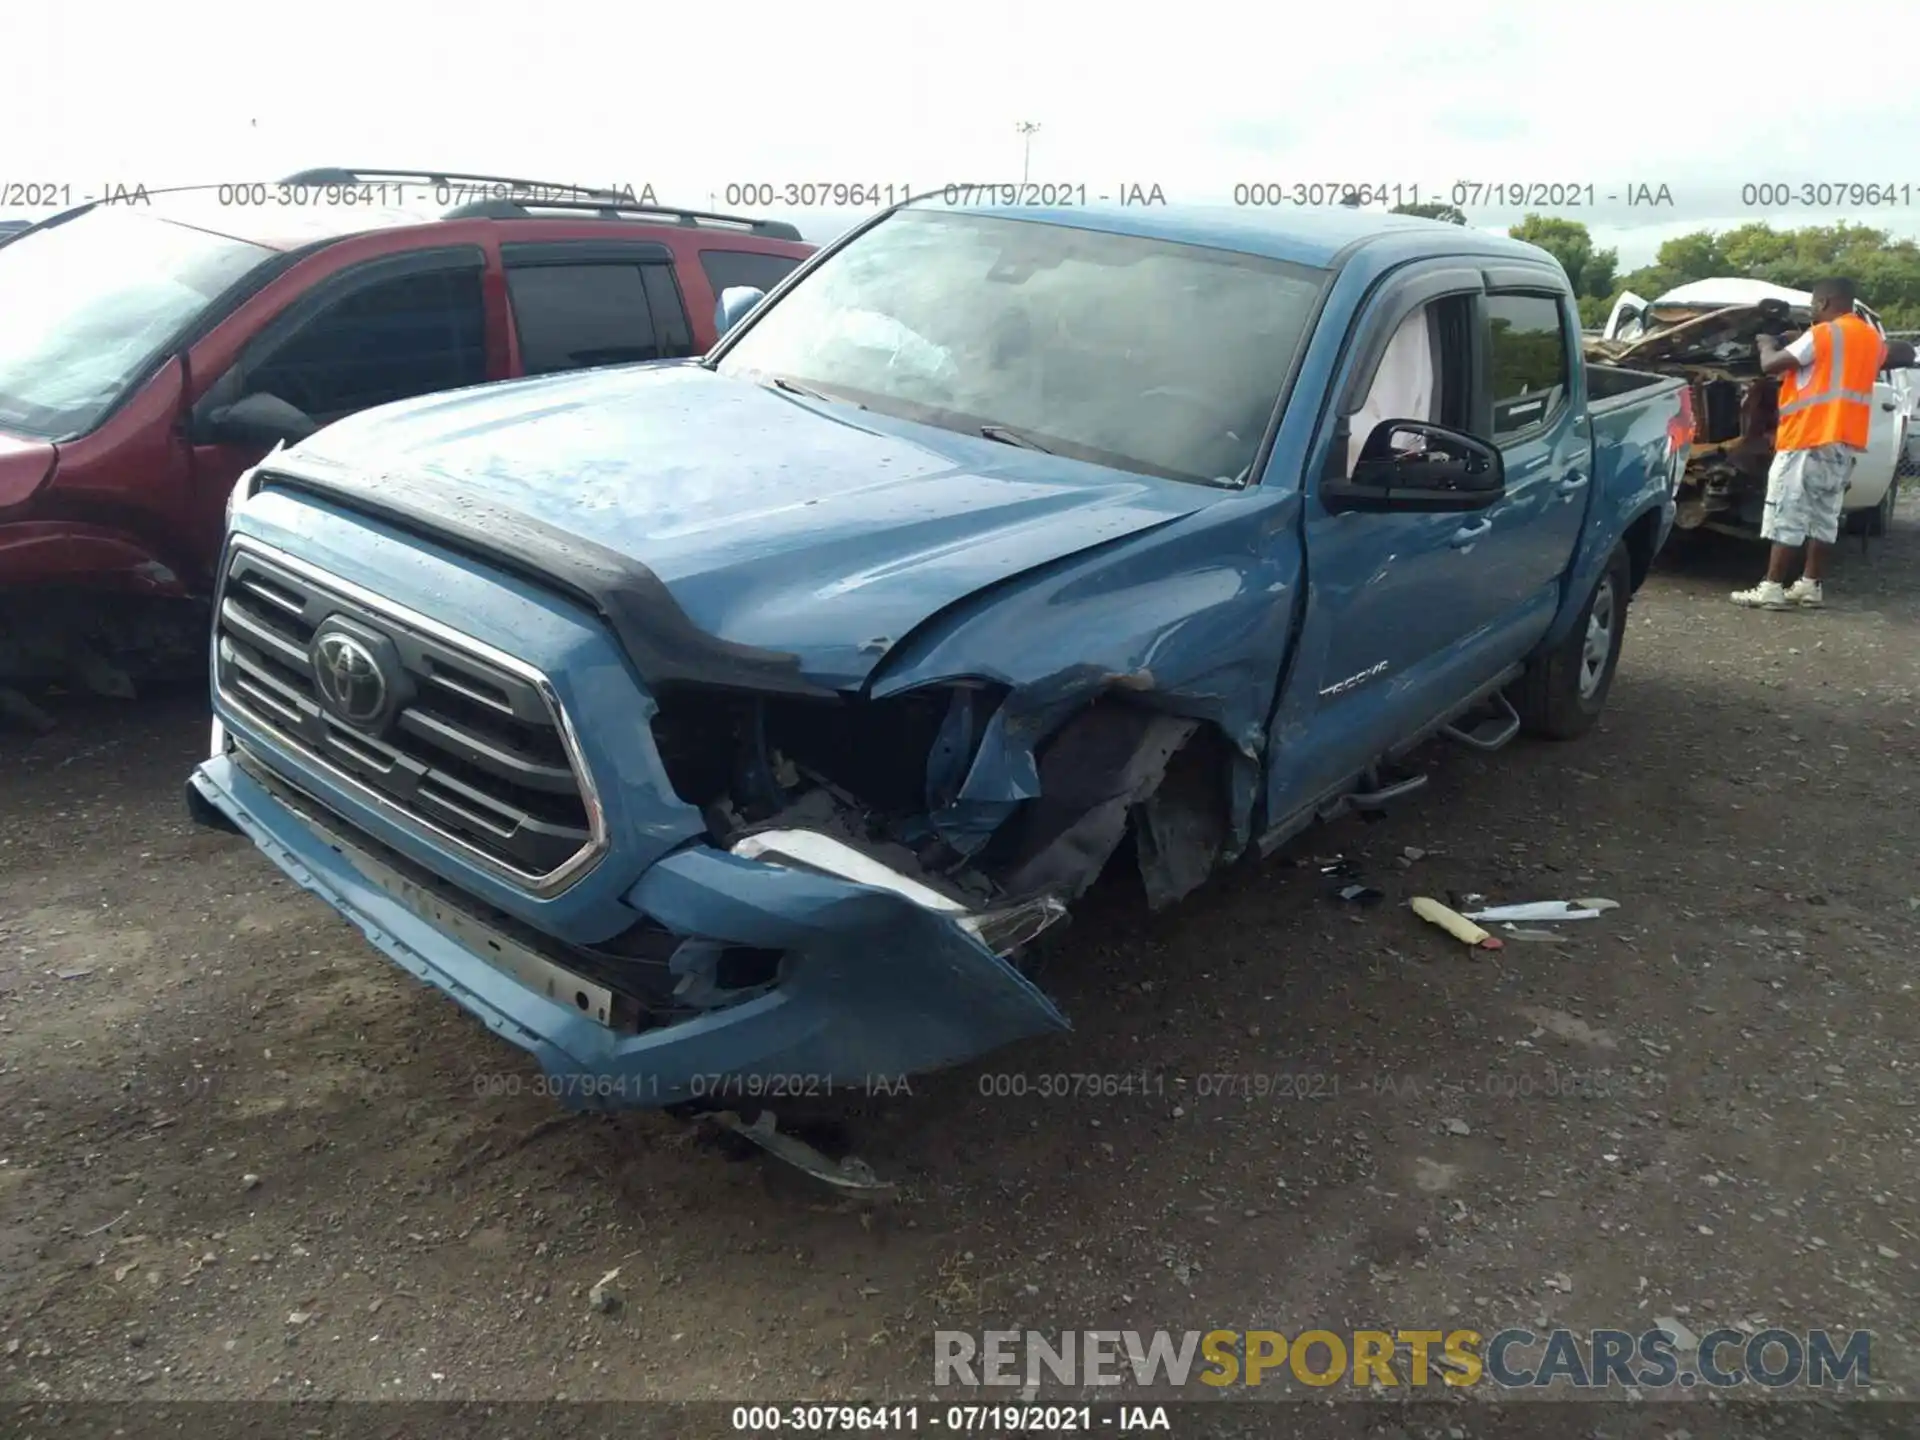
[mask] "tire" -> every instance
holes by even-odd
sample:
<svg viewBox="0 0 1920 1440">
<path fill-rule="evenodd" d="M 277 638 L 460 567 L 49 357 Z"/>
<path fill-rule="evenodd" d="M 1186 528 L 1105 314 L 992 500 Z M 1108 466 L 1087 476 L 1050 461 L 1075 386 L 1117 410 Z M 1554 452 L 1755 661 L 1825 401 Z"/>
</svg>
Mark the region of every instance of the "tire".
<svg viewBox="0 0 1920 1440">
<path fill-rule="evenodd" d="M 1572 740 L 1588 732 L 1603 710 L 1621 653 L 1632 586 L 1630 558 L 1624 546 L 1617 546 L 1582 608 L 1579 620 L 1567 637 L 1551 650 L 1535 657 L 1509 696 L 1527 733 L 1555 740 Z"/>
<path fill-rule="evenodd" d="M 1867 534 L 1878 537 L 1885 536 L 1891 531 L 1900 485 L 1900 478 L 1898 473 L 1890 483 L 1881 503 L 1876 509 L 1868 525 Z"/>
</svg>

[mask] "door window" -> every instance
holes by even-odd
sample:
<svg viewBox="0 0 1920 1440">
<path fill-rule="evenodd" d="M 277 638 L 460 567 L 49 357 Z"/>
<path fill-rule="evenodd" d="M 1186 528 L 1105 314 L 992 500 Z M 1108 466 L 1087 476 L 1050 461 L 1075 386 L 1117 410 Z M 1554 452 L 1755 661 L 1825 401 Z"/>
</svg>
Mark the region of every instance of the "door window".
<svg viewBox="0 0 1920 1440">
<path fill-rule="evenodd" d="M 1485 297 L 1493 439 L 1499 444 L 1544 424 L 1556 415 L 1567 399 L 1571 365 L 1559 299 L 1545 295 L 1493 294 Z"/>
<path fill-rule="evenodd" d="M 667 265 L 615 262 L 508 267 L 507 278 L 525 374 L 534 375 L 592 367 L 676 358 L 693 353 L 690 331 Z"/>
<path fill-rule="evenodd" d="M 1468 297 L 1456 296 L 1435 300 L 1413 311 L 1399 324 L 1379 363 L 1362 406 L 1350 421 L 1348 472 L 1350 476 L 1375 428 L 1384 420 L 1413 420 L 1466 430 L 1469 400 Z M 1394 443 L 1398 449 L 1423 450 L 1424 444 L 1409 436 L 1399 436 Z"/>
<path fill-rule="evenodd" d="M 248 372 L 247 390 L 272 394 L 322 422 L 380 404 L 486 381 L 485 327 L 480 271 L 469 267 L 406 274 L 357 288 L 317 313 Z"/>
</svg>

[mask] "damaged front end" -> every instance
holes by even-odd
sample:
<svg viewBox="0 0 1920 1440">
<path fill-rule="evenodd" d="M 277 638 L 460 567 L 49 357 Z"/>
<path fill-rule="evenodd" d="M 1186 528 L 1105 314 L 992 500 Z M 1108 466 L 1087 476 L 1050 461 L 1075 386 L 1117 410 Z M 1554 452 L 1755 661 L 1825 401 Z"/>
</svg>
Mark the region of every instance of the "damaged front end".
<svg viewBox="0 0 1920 1440">
<path fill-rule="evenodd" d="M 1173 762 L 1201 728 L 1198 720 L 1133 704 L 1120 676 L 1111 690 L 1079 699 L 1069 714 L 1036 713 L 1005 685 L 968 679 L 884 698 L 795 699 L 684 689 L 661 696 L 652 735 L 676 794 L 701 809 L 712 843 L 734 855 L 831 875 L 891 891 L 957 921 L 998 955 L 1012 955 L 1066 916 L 1066 906 L 1091 887 L 1132 827 L 1147 898 L 1157 907 L 1179 898 L 1206 878 L 1227 848 L 1225 788 L 1194 784 Z"/>
<path fill-rule="evenodd" d="M 1692 451 L 1676 494 L 1676 529 L 1711 529 L 1742 535 L 1755 534 L 1761 522 L 1778 418 L 1778 380 L 1761 374 L 1755 343 L 1758 335 L 1803 327 L 1811 316 L 1781 300 L 1767 299 L 1753 304 L 1711 308 L 1655 305 L 1648 310 L 1631 340 L 1588 339 L 1585 348 L 1590 361 L 1683 378 L 1690 389 L 1695 423 Z"/>
<path fill-rule="evenodd" d="M 1223 776 L 1200 720 L 1151 710 L 1122 686 L 1036 713 L 1005 685 L 963 680 L 888 697 L 795 698 L 678 685 L 656 696 L 649 738 L 676 796 L 699 809 L 706 833 L 661 854 L 619 898 L 634 924 L 594 944 L 567 943 L 465 893 L 371 836 L 317 790 L 296 782 L 257 740 L 217 726 L 214 757 L 194 774 L 189 798 L 200 819 L 238 826 L 291 877 L 345 913 L 384 952 L 540 1059 L 553 1097 L 578 1108 L 621 1108 L 852 1091 L 963 1062 L 1017 1040 L 1068 1029 L 1067 1018 L 1026 972 L 1026 947 L 1063 920 L 1131 832 L 1150 901 L 1165 904 L 1195 886 L 1230 852 Z"/>
</svg>

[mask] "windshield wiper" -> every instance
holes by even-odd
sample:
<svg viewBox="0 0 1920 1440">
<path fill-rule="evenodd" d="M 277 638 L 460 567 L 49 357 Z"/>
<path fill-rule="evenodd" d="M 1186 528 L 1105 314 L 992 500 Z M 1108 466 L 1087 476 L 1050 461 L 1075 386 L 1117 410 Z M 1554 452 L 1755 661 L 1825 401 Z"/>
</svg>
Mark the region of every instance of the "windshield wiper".
<svg viewBox="0 0 1920 1440">
<path fill-rule="evenodd" d="M 830 395 L 806 386 L 782 376 L 769 376 L 767 383 L 784 392 L 826 403 L 846 404 L 865 411 L 868 407 L 858 402 Z"/>
<path fill-rule="evenodd" d="M 774 376 L 769 378 L 771 384 L 781 390 L 808 398 L 825 401 L 830 397 L 780 376 Z"/>
<path fill-rule="evenodd" d="M 1049 455 L 1055 453 L 1043 444 L 1021 431 L 997 424 L 987 424 L 979 427 L 979 432 L 984 438 Z"/>
</svg>

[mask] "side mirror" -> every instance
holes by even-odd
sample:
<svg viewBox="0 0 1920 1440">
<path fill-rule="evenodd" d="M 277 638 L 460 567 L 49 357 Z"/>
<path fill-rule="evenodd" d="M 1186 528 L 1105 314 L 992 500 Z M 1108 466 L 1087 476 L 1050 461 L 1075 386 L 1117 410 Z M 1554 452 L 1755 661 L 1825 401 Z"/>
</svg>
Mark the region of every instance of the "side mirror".
<svg viewBox="0 0 1920 1440">
<path fill-rule="evenodd" d="M 1446 427 L 1408 420 L 1385 420 L 1370 433 L 1351 479 L 1323 479 L 1320 489 L 1320 501 L 1329 512 L 1459 513 L 1484 509 L 1496 503 L 1504 493 L 1504 464 L 1499 449 L 1473 436 Z"/>
<path fill-rule="evenodd" d="M 255 447 L 270 447 L 278 443 L 295 443 L 313 434 L 319 427 L 305 412 L 271 394 L 257 391 L 210 413 L 202 428 L 202 435 L 207 441 Z"/>
<path fill-rule="evenodd" d="M 723 337 L 764 298 L 765 292 L 757 287 L 736 286 L 724 289 L 719 296 L 715 313 L 715 328 L 717 337 Z"/>
</svg>

